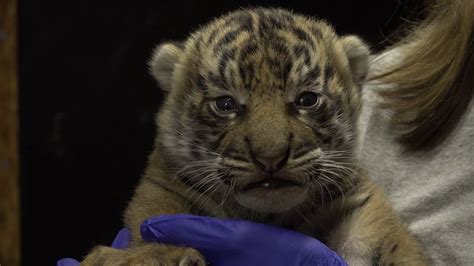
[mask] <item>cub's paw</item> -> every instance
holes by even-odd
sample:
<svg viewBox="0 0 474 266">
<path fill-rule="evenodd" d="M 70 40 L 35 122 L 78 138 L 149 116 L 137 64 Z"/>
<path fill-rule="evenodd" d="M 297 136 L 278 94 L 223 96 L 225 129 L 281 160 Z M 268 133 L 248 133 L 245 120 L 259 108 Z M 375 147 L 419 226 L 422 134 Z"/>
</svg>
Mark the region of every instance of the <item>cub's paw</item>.
<svg viewBox="0 0 474 266">
<path fill-rule="evenodd" d="M 136 265 L 171 266 L 205 266 L 206 262 L 204 256 L 196 250 L 192 248 L 188 248 L 171 246 L 166 246 L 158 244 L 148 244 L 123 250 L 102 246 L 98 246 L 89 253 L 81 263 L 81 265 L 90 266 L 103 265 L 107 266 L 118 265 Z"/>
</svg>

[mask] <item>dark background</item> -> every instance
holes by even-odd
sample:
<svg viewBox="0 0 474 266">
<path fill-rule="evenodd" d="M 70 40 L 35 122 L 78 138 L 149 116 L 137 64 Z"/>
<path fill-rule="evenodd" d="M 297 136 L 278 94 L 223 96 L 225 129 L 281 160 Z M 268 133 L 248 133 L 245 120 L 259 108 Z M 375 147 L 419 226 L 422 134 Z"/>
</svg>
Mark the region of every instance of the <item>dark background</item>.
<svg viewBox="0 0 474 266">
<path fill-rule="evenodd" d="M 388 0 L 366 1 L 362 0 L 264 1 L 163 1 L 145 2 L 133 1 L 109 3 L 89 0 L 71 1 L 47 1 L 19 0 L 19 32 L 21 147 L 22 230 L 22 258 L 25 265 L 52 265 L 61 257 L 81 258 L 95 244 L 109 244 L 117 231 L 122 227 L 121 215 L 145 166 L 147 154 L 152 150 L 154 127 L 153 117 L 162 100 L 162 94 L 148 73 L 146 63 L 154 46 L 165 40 L 182 40 L 191 31 L 216 16 L 239 7 L 262 5 L 286 7 L 302 13 L 326 19 L 335 25 L 338 32 L 359 34 L 377 50 L 386 45 L 382 41 L 401 25 L 402 17 L 415 19 L 421 1 L 409 0 Z"/>
</svg>

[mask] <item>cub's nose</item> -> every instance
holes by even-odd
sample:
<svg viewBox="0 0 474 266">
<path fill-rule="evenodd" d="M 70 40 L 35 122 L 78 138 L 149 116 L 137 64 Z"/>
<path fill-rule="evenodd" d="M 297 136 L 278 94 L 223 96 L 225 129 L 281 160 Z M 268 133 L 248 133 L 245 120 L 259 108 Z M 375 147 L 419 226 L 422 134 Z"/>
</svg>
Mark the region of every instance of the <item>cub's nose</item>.
<svg viewBox="0 0 474 266">
<path fill-rule="evenodd" d="M 270 175 L 272 175 L 282 169 L 287 162 L 288 158 L 286 154 L 276 157 L 255 157 L 255 162 L 260 169 L 266 173 Z"/>
<path fill-rule="evenodd" d="M 267 175 L 272 176 L 283 168 L 287 163 L 289 159 L 291 148 L 290 142 L 292 137 L 290 134 L 288 143 L 277 143 L 272 146 L 257 146 L 257 150 L 252 144 L 249 138 L 245 138 L 249 151 L 251 159 L 256 166 Z"/>
</svg>

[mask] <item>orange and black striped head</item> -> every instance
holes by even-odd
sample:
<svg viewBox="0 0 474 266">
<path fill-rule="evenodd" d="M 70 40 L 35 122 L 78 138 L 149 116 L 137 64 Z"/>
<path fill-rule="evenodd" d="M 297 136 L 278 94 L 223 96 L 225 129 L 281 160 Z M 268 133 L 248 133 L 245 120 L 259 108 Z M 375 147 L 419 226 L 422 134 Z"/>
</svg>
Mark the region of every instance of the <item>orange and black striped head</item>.
<svg viewBox="0 0 474 266">
<path fill-rule="evenodd" d="M 227 195 L 227 201 L 236 201 L 245 208 L 262 212 L 281 212 L 286 211 L 320 194 L 334 193 L 347 187 L 355 145 L 356 124 L 360 106 L 360 87 L 367 72 L 369 50 L 361 40 L 354 36 L 338 37 L 329 25 L 323 22 L 280 9 L 255 8 L 236 11 L 215 20 L 198 30 L 183 43 L 165 43 L 157 47 L 150 65 L 153 74 L 167 94 L 167 98 L 158 116 L 158 127 L 157 148 L 168 165 L 179 169 L 175 174 L 195 190 L 222 196 Z"/>
</svg>

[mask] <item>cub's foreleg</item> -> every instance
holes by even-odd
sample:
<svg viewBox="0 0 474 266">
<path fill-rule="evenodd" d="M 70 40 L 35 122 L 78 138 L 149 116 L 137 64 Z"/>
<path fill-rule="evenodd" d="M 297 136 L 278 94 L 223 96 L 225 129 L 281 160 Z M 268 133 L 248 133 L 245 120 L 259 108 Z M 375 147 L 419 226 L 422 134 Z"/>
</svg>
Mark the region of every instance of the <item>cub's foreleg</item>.
<svg viewBox="0 0 474 266">
<path fill-rule="evenodd" d="M 419 243 L 409 232 L 392 209 L 390 204 L 380 187 L 367 180 L 365 184 L 361 186 L 360 190 L 348 199 L 343 204 L 350 204 L 354 207 L 349 208 L 347 212 L 346 217 L 331 236 L 329 240 L 328 245 L 332 248 L 346 260 L 349 265 L 361 266 L 366 265 L 428 265 L 427 260 Z"/>
<path fill-rule="evenodd" d="M 99 246 L 93 249 L 85 258 L 80 265 L 179 265 L 207 265 L 204 258 L 196 249 L 164 245 L 155 243 L 145 243 L 140 236 L 140 226 L 148 217 L 164 214 L 188 213 L 189 211 L 186 206 L 186 199 L 177 192 L 163 187 L 151 179 L 144 178 L 136 189 L 135 194 L 126 211 L 124 216 L 126 226 L 130 228 L 132 234 L 131 247 L 127 249 L 123 250 L 116 249 L 104 246 Z"/>
</svg>

